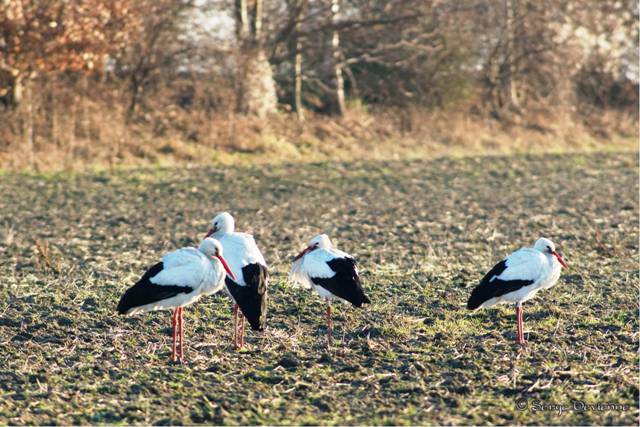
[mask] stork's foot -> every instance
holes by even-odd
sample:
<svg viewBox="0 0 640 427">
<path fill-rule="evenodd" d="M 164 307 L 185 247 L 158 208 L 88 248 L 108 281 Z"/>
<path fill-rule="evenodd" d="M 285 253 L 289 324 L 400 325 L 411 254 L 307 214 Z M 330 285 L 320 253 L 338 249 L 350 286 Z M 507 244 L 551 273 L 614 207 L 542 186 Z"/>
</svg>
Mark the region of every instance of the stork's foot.
<svg viewBox="0 0 640 427">
<path fill-rule="evenodd" d="M 187 363 L 185 358 L 183 357 L 172 357 L 170 360 L 170 364 L 175 365 L 184 365 Z"/>
<path fill-rule="evenodd" d="M 327 348 L 331 347 L 333 344 L 333 333 L 332 329 L 328 329 L 327 332 L 327 339 L 326 344 L 327 342 Z"/>
</svg>

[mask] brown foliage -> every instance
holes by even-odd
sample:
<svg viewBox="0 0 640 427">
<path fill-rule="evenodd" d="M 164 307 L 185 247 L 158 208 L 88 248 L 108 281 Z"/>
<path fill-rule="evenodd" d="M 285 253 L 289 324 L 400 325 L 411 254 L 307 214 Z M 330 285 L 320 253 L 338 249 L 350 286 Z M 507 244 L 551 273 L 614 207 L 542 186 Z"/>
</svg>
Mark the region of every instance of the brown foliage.
<svg viewBox="0 0 640 427">
<path fill-rule="evenodd" d="M 69 2 L 25 0 L 8 0 L 0 4 L 0 29 L 3 42 L 0 48 L 3 65 L 17 70 L 22 73 L 40 70 L 44 71 L 93 69 L 102 60 L 102 56 L 116 50 L 126 42 L 129 34 L 137 30 L 139 17 L 131 7 L 132 0 L 115 0 L 107 2 L 95 0 L 84 0 Z"/>
</svg>

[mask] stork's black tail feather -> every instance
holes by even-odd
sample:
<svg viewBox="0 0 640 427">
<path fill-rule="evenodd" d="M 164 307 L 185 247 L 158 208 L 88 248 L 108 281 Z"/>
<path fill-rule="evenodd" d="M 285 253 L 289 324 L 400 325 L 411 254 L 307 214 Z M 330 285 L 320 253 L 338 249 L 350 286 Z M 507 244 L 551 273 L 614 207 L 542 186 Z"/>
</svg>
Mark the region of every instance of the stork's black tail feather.
<svg viewBox="0 0 640 427">
<path fill-rule="evenodd" d="M 467 309 L 474 310 L 478 308 L 485 302 L 490 299 L 494 297 L 495 290 L 491 283 L 486 284 L 482 284 L 473 289 L 473 290 L 467 304 Z"/>
<path fill-rule="evenodd" d="M 248 320 L 250 325 L 253 330 L 263 330 L 266 322 L 267 308 L 267 288 L 269 275 L 266 267 L 258 263 L 254 263 L 242 267 L 242 273 L 246 286 L 240 286 L 227 276 L 225 281 L 227 288 L 238 305 L 243 314 Z"/>
</svg>

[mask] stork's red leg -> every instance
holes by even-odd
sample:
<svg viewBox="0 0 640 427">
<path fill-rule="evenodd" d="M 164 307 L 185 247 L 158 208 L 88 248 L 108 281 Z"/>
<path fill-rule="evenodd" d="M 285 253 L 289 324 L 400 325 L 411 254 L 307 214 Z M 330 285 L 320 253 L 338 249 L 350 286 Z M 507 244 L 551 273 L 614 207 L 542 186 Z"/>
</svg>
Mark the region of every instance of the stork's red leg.
<svg viewBox="0 0 640 427">
<path fill-rule="evenodd" d="M 172 362 L 175 362 L 177 357 L 176 355 L 177 333 L 176 329 L 177 323 L 177 319 L 178 309 L 174 309 L 172 315 L 172 356 L 171 358 Z"/>
<path fill-rule="evenodd" d="M 242 348 L 243 348 L 244 344 L 245 326 L 245 321 L 246 319 L 244 315 L 242 315 L 242 320 L 241 324 L 242 324 L 241 328 L 240 341 L 239 347 Z"/>
<path fill-rule="evenodd" d="M 184 331 L 183 322 L 184 324 L 183 317 L 183 308 L 181 307 L 177 310 L 179 310 L 179 324 L 180 336 L 179 357 L 182 363 L 186 362 L 185 361 L 184 356 Z"/>
<path fill-rule="evenodd" d="M 521 305 L 520 306 L 520 339 L 522 344 L 526 343 L 525 342 L 524 334 L 523 321 L 523 309 Z"/>
<path fill-rule="evenodd" d="M 233 340 L 234 344 L 234 349 L 238 349 L 237 330 L 238 311 L 239 307 L 238 304 L 234 304 L 233 314 L 234 320 L 233 324 L 234 324 Z"/>
<path fill-rule="evenodd" d="M 521 343 L 520 337 L 521 339 L 520 332 L 520 308 L 519 304 L 516 304 L 516 314 L 517 332 L 516 341 L 518 344 L 522 344 Z"/>
<path fill-rule="evenodd" d="M 330 344 L 332 340 L 332 318 L 331 307 L 329 304 L 326 309 L 327 326 L 328 340 Z"/>
<path fill-rule="evenodd" d="M 525 341 L 524 340 L 523 330 L 522 315 L 522 306 L 519 302 L 517 305 L 517 326 L 518 330 L 517 339 L 517 343 L 521 345 L 524 345 Z"/>
<path fill-rule="evenodd" d="M 520 310 L 520 315 L 521 333 L 521 339 L 523 345 L 525 342 L 524 332 L 523 319 L 523 309 L 521 305 Z"/>
</svg>

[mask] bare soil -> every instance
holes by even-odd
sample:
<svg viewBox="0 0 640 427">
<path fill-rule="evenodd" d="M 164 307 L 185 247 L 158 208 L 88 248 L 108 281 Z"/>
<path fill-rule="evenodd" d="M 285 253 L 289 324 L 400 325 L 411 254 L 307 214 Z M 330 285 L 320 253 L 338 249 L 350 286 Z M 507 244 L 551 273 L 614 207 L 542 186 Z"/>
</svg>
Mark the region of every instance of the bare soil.
<svg viewBox="0 0 640 427">
<path fill-rule="evenodd" d="M 578 424 L 638 424 L 638 153 L 591 154 L 583 155 L 480 157 L 455 160 L 324 163 L 252 167 L 208 167 L 49 175 L 4 174 L 0 178 L 0 424 Z M 114 313 L 120 294 L 166 251 L 199 242 L 213 214 L 223 209 L 235 214 L 238 230 L 253 232 L 271 267 L 268 327 L 264 333 L 248 332 L 246 349 L 234 352 L 231 345 L 231 300 L 222 293 L 185 309 L 188 365 L 170 365 L 170 314 L 164 311 L 125 319 Z M 514 249 L 531 244 L 541 235 L 553 239 L 570 266 L 556 286 L 524 305 L 526 347 L 515 346 L 515 310 L 508 306 L 471 313 L 464 306 L 471 290 L 492 265 Z M 360 260 L 364 285 L 374 304 L 360 310 L 345 306 L 335 307 L 334 346 L 327 348 L 322 304 L 316 294 L 287 285 L 289 262 L 310 236 L 327 231 L 338 246 Z M 613 406 L 574 407 L 575 402 Z"/>
</svg>

